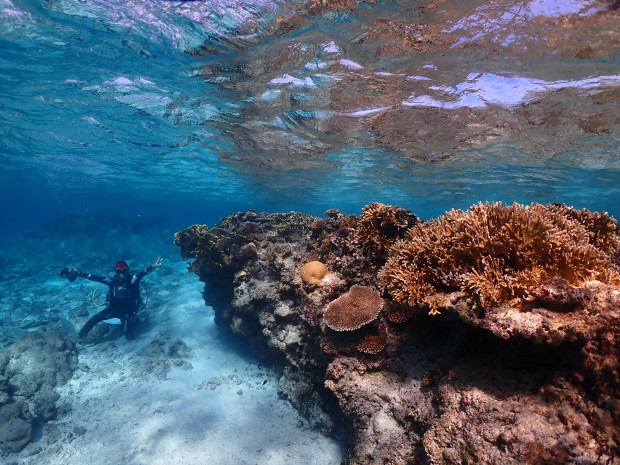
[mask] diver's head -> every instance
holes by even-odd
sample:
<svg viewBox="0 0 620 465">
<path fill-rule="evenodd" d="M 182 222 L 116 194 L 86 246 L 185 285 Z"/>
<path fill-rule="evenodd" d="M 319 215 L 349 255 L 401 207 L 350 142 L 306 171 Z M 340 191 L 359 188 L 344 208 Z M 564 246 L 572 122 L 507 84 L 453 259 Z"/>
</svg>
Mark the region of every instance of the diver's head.
<svg viewBox="0 0 620 465">
<path fill-rule="evenodd" d="M 127 262 L 123 261 L 118 261 L 115 266 L 115 270 L 117 275 L 123 275 L 129 272 L 129 268 Z"/>
</svg>

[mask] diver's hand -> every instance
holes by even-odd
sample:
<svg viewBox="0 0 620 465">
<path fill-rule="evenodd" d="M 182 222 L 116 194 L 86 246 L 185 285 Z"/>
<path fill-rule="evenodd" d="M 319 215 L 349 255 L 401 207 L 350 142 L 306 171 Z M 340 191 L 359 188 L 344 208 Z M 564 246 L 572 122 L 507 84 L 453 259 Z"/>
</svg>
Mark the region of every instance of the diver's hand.
<svg viewBox="0 0 620 465">
<path fill-rule="evenodd" d="M 84 274 L 79 272 L 76 268 L 70 267 L 71 268 L 66 268 L 60 271 L 58 275 L 64 275 L 67 277 L 68 281 L 72 282 L 76 280 L 78 276 L 82 276 Z"/>
<path fill-rule="evenodd" d="M 156 268 L 161 266 L 163 258 L 161 257 L 159 257 L 151 266 L 152 269 Z"/>
</svg>

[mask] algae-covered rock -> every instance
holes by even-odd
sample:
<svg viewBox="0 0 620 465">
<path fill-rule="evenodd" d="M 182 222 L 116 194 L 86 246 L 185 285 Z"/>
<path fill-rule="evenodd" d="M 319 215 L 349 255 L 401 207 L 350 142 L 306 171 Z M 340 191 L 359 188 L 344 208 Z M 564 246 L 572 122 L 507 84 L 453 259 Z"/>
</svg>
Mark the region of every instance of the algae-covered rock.
<svg viewBox="0 0 620 465">
<path fill-rule="evenodd" d="M 6 452 L 19 452 L 31 441 L 33 424 L 50 421 L 56 417 L 58 409 L 56 403 L 60 397 L 55 388 L 61 386 L 71 378 L 77 366 L 77 353 L 75 345 L 66 335 L 53 331 L 42 332 L 34 331 L 21 335 L 11 346 L 0 350 L 0 449 Z"/>
<path fill-rule="evenodd" d="M 62 385 L 71 378 L 77 365 L 77 352 L 74 344 L 66 335 L 53 331 L 44 332 L 34 331 L 23 335 L 5 350 L 9 358 L 3 373 L 8 379 L 14 396 L 32 397 L 41 388 L 52 388 Z"/>
<path fill-rule="evenodd" d="M 6 452 L 19 452 L 31 441 L 32 435 L 32 416 L 26 402 L 13 402 L 0 407 L 0 449 Z"/>
</svg>

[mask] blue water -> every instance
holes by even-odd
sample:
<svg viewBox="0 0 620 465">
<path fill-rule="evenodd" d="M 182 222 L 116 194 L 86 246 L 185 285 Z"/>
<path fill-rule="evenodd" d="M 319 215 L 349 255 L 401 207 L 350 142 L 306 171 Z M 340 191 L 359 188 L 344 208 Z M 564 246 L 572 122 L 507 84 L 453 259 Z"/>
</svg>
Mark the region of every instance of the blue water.
<svg viewBox="0 0 620 465">
<path fill-rule="evenodd" d="M 268 456 L 265 463 L 339 463 L 343 453 L 337 441 L 298 427 L 289 405 L 277 400 L 276 378 L 264 388 L 253 360 L 236 360 L 229 344 L 215 343 L 212 311 L 204 307 L 201 286 L 172 243 L 172 234 L 194 223 L 214 225 L 222 216 L 249 209 L 271 212 L 298 211 L 319 216 L 332 207 L 354 215 L 372 201 L 401 206 L 426 219 L 482 201 L 561 203 L 610 213 L 620 219 L 620 35 L 620 12 L 611 0 L 470 0 L 403 0 L 350 3 L 341 11 L 320 7 L 333 2 L 294 0 L 0 0 L 0 347 L 7 346 L 31 329 L 57 330 L 74 336 L 86 317 L 94 313 L 89 282 L 68 283 L 56 274 L 63 265 L 103 274 L 120 258 L 139 270 L 163 255 L 165 265 L 148 278 L 150 300 L 146 332 L 136 341 L 80 346 L 80 359 L 94 368 L 75 374 L 61 400 L 75 409 L 56 424 L 59 433 L 44 432 L 24 453 L 25 463 L 68 463 L 78 457 L 107 463 L 169 463 L 177 459 L 175 446 L 183 445 L 189 461 L 251 463 Z M 171 336 L 182 338 L 195 355 L 195 369 L 147 387 L 155 402 L 144 398 L 141 384 L 123 371 L 141 365 L 138 348 Z M 120 388 L 141 399 L 135 411 L 114 399 Z M 82 409 L 98 424 L 101 414 L 111 433 L 103 435 L 84 420 Z M 157 406 L 164 405 L 165 422 L 175 434 L 165 434 L 149 422 L 163 414 Z M 258 453 L 246 423 L 266 437 Z M 212 436 L 202 434 L 205 412 L 213 412 Z M 204 386 L 217 373 L 224 386 L 213 393 Z M 245 380 L 242 404 L 231 372 Z M 89 432 L 78 438 L 74 428 L 86 422 Z M 136 444 L 132 439 L 143 432 L 146 439 Z M 287 441 L 291 431 L 299 433 L 296 441 Z M 179 441 L 170 447 L 163 437 Z"/>
<path fill-rule="evenodd" d="M 0 200 L 0 232 L 3 237 L 42 228 L 46 222 L 68 214 L 97 215 L 110 212 L 164 218 L 172 231 L 192 223 L 213 223 L 221 216 L 241 210 L 282 211 L 296 210 L 318 215 L 333 207 L 352 214 L 374 201 L 404 206 L 426 219 L 479 201 L 560 202 L 619 215 L 620 168 L 617 108 L 620 68 L 617 41 L 590 57 L 577 57 L 561 43 L 555 51 L 544 39 L 546 25 L 568 12 L 580 21 L 589 21 L 594 14 L 610 14 L 602 2 L 521 2 L 498 7 L 491 2 L 477 1 L 464 5 L 441 4 L 439 10 L 424 10 L 412 1 L 360 3 L 357 10 L 308 15 L 300 1 L 224 1 L 0 0 L 0 180 L 4 192 Z M 405 50 L 381 52 L 382 40 L 355 40 L 382 18 L 417 23 L 440 23 L 453 44 L 423 54 Z M 578 118 L 603 120 L 601 130 L 588 131 L 570 125 Z M 376 118 L 389 117 L 391 122 L 378 128 Z M 481 46 L 462 49 L 459 44 L 474 41 Z M 481 126 L 485 133 L 462 142 Z M 533 115 L 518 115 L 532 103 Z M 490 134 L 494 121 L 501 121 L 495 134 Z M 399 136 L 410 125 L 417 131 Z M 282 30 L 283 21 L 296 26 Z"/>
</svg>

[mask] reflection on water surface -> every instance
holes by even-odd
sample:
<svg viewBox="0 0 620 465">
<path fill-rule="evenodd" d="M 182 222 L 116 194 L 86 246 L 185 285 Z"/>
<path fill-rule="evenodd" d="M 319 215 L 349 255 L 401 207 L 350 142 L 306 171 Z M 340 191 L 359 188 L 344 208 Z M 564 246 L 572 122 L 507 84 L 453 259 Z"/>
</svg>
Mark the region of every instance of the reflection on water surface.
<svg viewBox="0 0 620 465">
<path fill-rule="evenodd" d="M 459 2 L 446 0 L 378 2 L 330 1 L 247 1 L 171 2 L 55 0 L 43 2 L 1 0 L 2 51 L 0 55 L 2 151 L 7 172 L 18 174 L 49 162 L 49 171 L 24 177 L 50 186 L 60 196 L 87 183 L 97 190 L 130 184 L 139 196 L 154 185 L 161 192 L 188 194 L 196 198 L 234 198 L 242 203 L 277 204 L 280 199 L 301 199 L 313 206 L 343 201 L 354 208 L 378 200 L 410 206 L 419 198 L 431 198 L 438 209 L 449 208 L 457 195 L 461 208 L 481 199 L 584 202 L 578 205 L 596 208 L 590 194 L 597 188 L 610 193 L 618 184 L 619 83 L 620 12 L 611 0 L 553 2 L 548 0 Z M 563 182 L 571 182 L 567 170 L 611 170 L 607 176 L 567 197 Z M 543 170 L 550 183 L 544 187 L 533 182 L 529 174 Z M 611 196 L 596 197 L 606 209 Z"/>
</svg>

